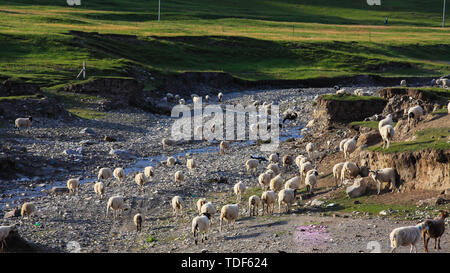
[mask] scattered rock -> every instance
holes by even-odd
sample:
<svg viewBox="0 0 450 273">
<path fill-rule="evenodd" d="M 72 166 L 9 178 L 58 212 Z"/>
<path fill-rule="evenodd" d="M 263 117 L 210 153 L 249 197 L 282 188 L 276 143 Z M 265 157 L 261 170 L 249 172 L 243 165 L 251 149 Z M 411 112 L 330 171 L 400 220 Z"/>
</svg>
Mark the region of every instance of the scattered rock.
<svg viewBox="0 0 450 273">
<path fill-rule="evenodd" d="M 83 134 L 96 135 L 96 133 L 93 129 L 89 128 L 85 128 L 83 129 L 78 133 Z"/>
<path fill-rule="evenodd" d="M 357 178 L 356 180 L 355 178 L 353 185 L 348 187 L 347 186 L 346 193 L 347 193 L 349 197 L 353 198 L 361 196 L 365 194 L 367 187 L 367 185 L 363 178 Z"/>
</svg>

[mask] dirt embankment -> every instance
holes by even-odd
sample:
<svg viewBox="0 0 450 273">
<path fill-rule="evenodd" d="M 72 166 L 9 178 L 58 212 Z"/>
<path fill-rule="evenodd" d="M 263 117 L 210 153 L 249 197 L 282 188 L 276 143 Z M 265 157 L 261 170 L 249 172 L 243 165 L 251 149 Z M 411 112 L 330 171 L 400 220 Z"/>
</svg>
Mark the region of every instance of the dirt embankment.
<svg viewBox="0 0 450 273">
<path fill-rule="evenodd" d="M 61 118 L 65 119 L 69 119 L 73 116 L 69 112 L 64 109 L 62 105 L 58 103 L 55 99 L 42 96 L 34 98 L 22 99 L 0 100 L 0 119 L 9 120 L 13 120 L 19 117 L 26 117 L 30 116 L 34 117 L 40 117 L 57 119 Z"/>
<path fill-rule="evenodd" d="M 37 93 L 40 93 L 40 88 L 38 85 L 34 84 L 22 83 L 10 80 L 6 80 L 0 83 L 0 97 L 9 96 L 33 95 Z"/>
</svg>

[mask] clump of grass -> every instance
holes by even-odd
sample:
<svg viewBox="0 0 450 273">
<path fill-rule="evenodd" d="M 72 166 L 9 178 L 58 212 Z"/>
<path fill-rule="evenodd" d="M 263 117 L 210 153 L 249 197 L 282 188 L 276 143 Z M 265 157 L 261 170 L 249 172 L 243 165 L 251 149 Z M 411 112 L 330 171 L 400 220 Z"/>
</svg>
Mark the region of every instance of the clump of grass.
<svg viewBox="0 0 450 273">
<path fill-rule="evenodd" d="M 35 95 L 30 95 L 14 96 L 10 96 L 0 97 L 0 101 L 7 100 L 19 100 L 28 99 L 37 98 L 38 94 L 33 94 Z"/>
<path fill-rule="evenodd" d="M 382 149 L 382 145 L 367 148 L 372 151 L 377 151 L 385 153 L 392 153 L 423 150 L 431 148 L 437 150 L 446 150 L 450 149 L 450 143 L 448 142 L 450 137 L 450 127 L 446 127 L 442 128 L 429 128 L 415 133 L 416 139 L 412 141 L 400 142 L 391 142 L 389 149 Z"/>
<path fill-rule="evenodd" d="M 156 242 L 157 240 L 155 237 L 151 236 L 146 240 L 147 243 Z"/>
<path fill-rule="evenodd" d="M 106 114 L 98 111 L 88 109 L 78 108 L 71 108 L 66 110 L 77 116 L 84 119 L 96 119 L 101 118 L 106 116 Z"/>
<path fill-rule="evenodd" d="M 448 113 L 448 110 L 446 106 L 444 106 L 444 107 L 431 113 L 433 115 L 444 115 Z"/>
<path fill-rule="evenodd" d="M 326 100 L 345 101 L 384 101 L 384 99 L 380 97 L 374 96 L 358 96 L 350 94 L 328 94 L 321 96 Z"/>
<path fill-rule="evenodd" d="M 352 122 L 348 124 L 352 126 L 356 125 L 361 127 L 365 127 L 374 129 L 378 129 L 378 121 L 354 121 L 356 122 Z M 395 127 L 395 126 L 397 123 L 398 122 L 394 122 L 392 126 Z"/>
</svg>

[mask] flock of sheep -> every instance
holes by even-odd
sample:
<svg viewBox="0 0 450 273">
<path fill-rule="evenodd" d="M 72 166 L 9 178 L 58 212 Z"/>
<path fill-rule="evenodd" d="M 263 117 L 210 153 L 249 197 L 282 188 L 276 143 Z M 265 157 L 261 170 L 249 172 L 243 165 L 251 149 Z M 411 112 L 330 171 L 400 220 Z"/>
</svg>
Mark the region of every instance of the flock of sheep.
<svg viewBox="0 0 450 273">
<path fill-rule="evenodd" d="M 250 216 L 259 215 L 260 205 L 262 209 L 262 213 L 273 214 L 275 205 L 278 201 L 278 212 L 282 213 L 281 207 L 285 205 L 287 214 L 296 200 L 298 190 L 302 188 L 302 183 L 308 192 L 313 192 L 319 178 L 317 167 L 313 160 L 314 144 L 309 142 L 305 147 L 305 155 L 301 154 L 295 157 L 287 154 L 280 158 L 280 153 L 272 153 L 268 159 L 262 158 L 253 158 L 246 161 L 245 166 L 247 172 L 255 175 L 258 167 L 262 161 L 268 161 L 265 171 L 257 176 L 257 180 L 263 191 L 262 196 L 253 195 L 248 198 L 248 211 Z M 423 233 L 427 237 L 425 247 L 426 251 L 429 238 L 434 238 L 439 241 L 444 231 L 446 212 L 442 210 L 440 219 L 434 220 L 428 220 L 415 226 L 394 229 L 390 235 L 391 244 L 393 252 L 398 246 L 411 245 L 411 252 Z M 347 161 L 333 165 L 333 175 L 338 187 L 339 180 L 343 182 L 345 178 L 370 175 L 372 179 L 378 183 L 378 189 L 377 194 L 379 194 L 382 181 L 390 183 L 393 189 L 398 188 L 399 180 L 399 173 L 393 168 L 387 168 L 380 170 L 370 170 L 364 166 L 359 166 L 353 162 Z M 216 212 L 215 206 L 205 198 L 200 198 L 196 204 L 199 215 L 193 218 L 191 227 L 195 244 L 197 244 L 201 233 L 202 241 L 207 239 L 207 235 L 212 226 L 212 222 Z M 233 225 L 238 218 L 241 199 L 247 187 L 243 182 L 239 182 L 234 185 L 233 190 L 236 197 L 236 203 L 224 205 L 221 209 L 219 219 L 221 233 L 222 230 L 222 222 L 226 221 L 228 226 Z M 94 193 L 103 198 L 105 194 L 105 187 L 110 185 L 105 182 L 113 179 L 113 183 L 121 184 L 125 179 L 125 173 L 123 168 L 101 168 L 98 173 L 97 180 L 94 184 Z M 388 148 L 394 135 L 392 115 L 388 115 L 379 122 L 378 128 L 383 140 L 383 147 Z M 135 182 L 138 186 L 140 191 L 145 192 L 145 184 L 154 179 L 155 173 L 154 167 L 149 166 L 135 175 Z M 114 218 L 118 218 L 118 212 L 124 209 L 126 199 L 121 195 L 115 195 L 109 198 L 106 208 L 106 217 L 112 209 Z M 339 148 L 346 160 L 350 158 L 351 153 L 357 149 L 357 136 L 340 141 Z M 423 114 L 423 108 L 418 104 L 407 111 L 408 125 L 412 121 L 415 125 Z M 181 215 L 184 204 L 182 196 L 174 196 L 171 201 L 174 217 Z M 35 204 L 28 202 L 22 205 L 21 212 L 21 218 L 30 217 L 36 210 Z M 15 229 L 15 225 L 0 227 L 0 242 L 4 247 L 6 238 L 11 230 Z M 67 187 L 72 194 L 77 192 L 80 185 L 79 179 L 71 178 L 67 181 Z M 20 118 L 15 121 L 16 128 L 27 128 L 31 127 L 32 117 L 27 118 Z M 132 218 L 137 231 L 141 231 L 144 216 L 139 213 Z M 298 174 L 286 180 L 282 171 L 291 169 L 295 164 L 298 168 Z M 193 157 L 186 160 L 186 167 L 191 175 L 197 166 Z M 228 153 L 230 145 L 229 141 L 221 141 L 219 145 L 220 154 Z M 175 183 L 183 183 L 185 178 L 183 171 L 177 171 L 174 175 Z M 180 163 L 173 157 L 169 157 L 165 163 L 168 168 Z M 164 138 L 162 142 L 163 149 L 175 144 L 172 140 Z M 166 97 L 169 100 L 178 99 L 180 104 L 184 104 L 185 100 L 168 93 Z M 295 119 L 296 115 L 287 112 L 283 119 Z M 345 93 L 345 89 L 336 86 L 336 93 Z M 448 85 L 448 81 L 437 80 L 436 84 Z M 365 95 L 362 89 L 357 89 L 354 94 Z M 223 101 L 223 93 L 218 93 L 218 100 Z M 200 96 L 194 95 L 193 99 L 194 103 Z M 402 81 L 401 85 L 406 85 L 406 82 Z M 204 99 L 209 100 L 209 95 Z"/>
</svg>

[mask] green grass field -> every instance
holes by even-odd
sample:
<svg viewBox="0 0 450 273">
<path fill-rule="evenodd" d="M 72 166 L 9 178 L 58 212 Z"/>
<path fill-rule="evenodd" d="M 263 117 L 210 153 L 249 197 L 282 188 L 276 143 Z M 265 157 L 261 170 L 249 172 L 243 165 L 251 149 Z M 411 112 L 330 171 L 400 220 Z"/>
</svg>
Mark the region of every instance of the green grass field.
<svg viewBox="0 0 450 273">
<path fill-rule="evenodd" d="M 227 0 L 219 1 L 196 0 L 185 2 L 174 0 L 162 1 L 162 21 L 157 22 L 157 1 L 110 0 L 106 2 L 99 0 L 82 1 L 81 6 L 71 8 L 63 1 L 58 2 L 47 0 L 19 0 L 0 2 L 0 79 L 13 78 L 49 86 L 73 82 L 85 59 L 87 61 L 88 75 L 99 77 L 130 76 L 130 68 L 136 67 L 155 72 L 162 77 L 166 74 L 190 71 L 223 71 L 246 80 L 277 79 L 301 79 L 319 77 L 347 76 L 359 74 L 375 74 L 387 76 L 406 76 L 411 75 L 432 76 L 450 73 L 450 32 L 441 28 L 442 4 L 440 0 L 423 1 L 413 0 L 406 5 L 400 0 L 393 0 L 378 6 L 368 6 L 364 0 L 358 1 L 293 0 L 265 1 L 250 0 L 246 1 Z M 127 37 L 117 37 L 109 34 L 134 35 Z M 384 25 L 385 16 L 390 17 L 389 25 Z M 70 31 L 82 31 L 82 35 Z"/>
</svg>

